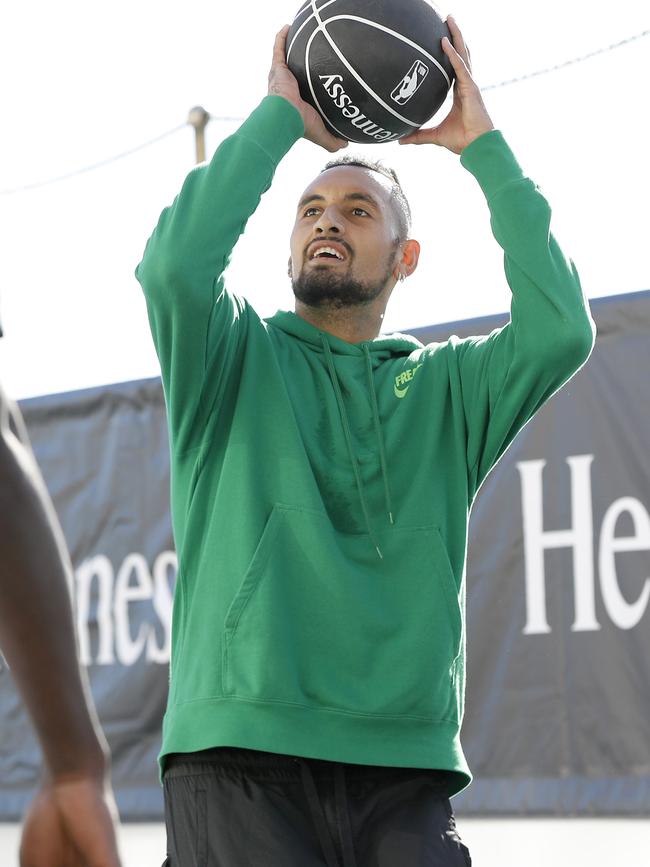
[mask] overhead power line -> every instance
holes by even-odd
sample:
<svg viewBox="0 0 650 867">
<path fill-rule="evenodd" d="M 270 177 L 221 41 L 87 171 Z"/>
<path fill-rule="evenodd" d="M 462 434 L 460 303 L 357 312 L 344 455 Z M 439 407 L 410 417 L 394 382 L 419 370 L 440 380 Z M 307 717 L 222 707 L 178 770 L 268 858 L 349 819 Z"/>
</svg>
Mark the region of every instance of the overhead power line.
<svg viewBox="0 0 650 867">
<path fill-rule="evenodd" d="M 598 56 L 615 50 L 650 35 L 650 30 L 646 30 L 626 38 L 608 46 L 602 47 L 588 53 L 557 64 L 516 77 L 482 87 L 483 92 L 500 88 L 541 76 L 578 64 Z"/>
<path fill-rule="evenodd" d="M 29 191 L 52 185 L 107 166 L 152 146 L 177 133 L 188 125 L 193 126 L 198 133 L 203 132 L 208 122 L 241 122 L 246 118 L 233 116 L 212 116 L 200 107 L 192 109 L 187 121 L 137 146 L 111 157 L 73 171 L 48 179 L 6 189 L 0 191 L 0 197 Z M 580 63 L 623 47 L 650 35 L 650 30 L 645 30 L 617 42 L 563 62 L 516 77 L 481 87 L 483 92 L 501 88 L 555 72 Z M 197 158 L 203 153 L 197 140 Z"/>
<path fill-rule="evenodd" d="M 49 179 L 11 188 L 0 190 L 0 195 L 9 195 L 29 191 L 61 182 L 106 166 L 126 158 L 163 140 L 177 133 L 188 124 L 184 123 L 143 143 L 111 157 L 61 175 Z"/>
<path fill-rule="evenodd" d="M 55 184 L 104 167 L 124 159 L 159 142 L 174 135 L 189 125 L 196 127 L 192 113 L 200 109 L 191 109 L 190 115 L 187 121 L 163 133 L 154 137 L 143 143 L 113 156 L 67 173 L 44 180 L 0 190 L 0 197 L 25 192 Z M 208 120 L 219 122 L 241 122 L 244 118 L 240 117 L 218 116 L 213 116 L 206 113 Z"/>
</svg>

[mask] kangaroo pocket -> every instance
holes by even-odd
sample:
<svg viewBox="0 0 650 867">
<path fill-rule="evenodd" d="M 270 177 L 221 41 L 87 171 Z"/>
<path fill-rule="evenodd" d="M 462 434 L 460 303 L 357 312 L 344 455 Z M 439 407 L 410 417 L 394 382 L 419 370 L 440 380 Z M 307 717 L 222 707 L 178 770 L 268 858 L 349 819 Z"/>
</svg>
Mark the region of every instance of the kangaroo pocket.
<svg viewBox="0 0 650 867">
<path fill-rule="evenodd" d="M 337 533 L 324 513 L 276 505 L 226 618 L 223 649 L 224 692 L 233 696 L 384 715 L 410 715 L 432 719 L 458 719 L 457 699 L 454 681 L 456 663 L 462 647 L 462 624 L 458 593 L 444 544 L 436 527 L 393 529 L 378 535 L 384 559 L 380 560 L 368 536 Z"/>
</svg>

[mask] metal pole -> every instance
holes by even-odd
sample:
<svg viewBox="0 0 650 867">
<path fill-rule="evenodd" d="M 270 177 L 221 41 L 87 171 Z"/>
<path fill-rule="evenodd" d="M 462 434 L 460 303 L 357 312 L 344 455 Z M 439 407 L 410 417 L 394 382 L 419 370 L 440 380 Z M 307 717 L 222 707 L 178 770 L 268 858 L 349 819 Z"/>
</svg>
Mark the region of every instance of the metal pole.
<svg viewBox="0 0 650 867">
<path fill-rule="evenodd" d="M 206 161 L 205 134 L 205 130 L 207 125 L 210 120 L 210 115 L 202 106 L 195 106 L 190 110 L 188 118 L 188 123 L 194 127 L 196 139 L 196 164 Z"/>
</svg>

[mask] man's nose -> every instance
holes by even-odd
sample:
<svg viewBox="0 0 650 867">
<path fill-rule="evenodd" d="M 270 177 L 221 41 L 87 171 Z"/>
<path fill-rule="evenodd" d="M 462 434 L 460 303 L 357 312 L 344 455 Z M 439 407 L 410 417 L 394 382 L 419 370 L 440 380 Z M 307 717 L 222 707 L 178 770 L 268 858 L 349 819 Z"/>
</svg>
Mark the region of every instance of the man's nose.
<svg viewBox="0 0 650 867">
<path fill-rule="evenodd" d="M 340 233 L 344 233 L 344 222 L 340 210 L 335 207 L 331 206 L 324 209 L 316 223 L 316 231 L 320 233 L 326 233 L 331 232 Z"/>
</svg>

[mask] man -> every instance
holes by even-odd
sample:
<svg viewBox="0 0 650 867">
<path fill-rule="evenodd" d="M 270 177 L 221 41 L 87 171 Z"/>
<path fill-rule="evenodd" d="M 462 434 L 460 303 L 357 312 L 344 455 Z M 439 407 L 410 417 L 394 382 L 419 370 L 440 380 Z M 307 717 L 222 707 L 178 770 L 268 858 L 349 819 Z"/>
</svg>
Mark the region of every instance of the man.
<svg viewBox="0 0 650 867">
<path fill-rule="evenodd" d="M 20 412 L 0 387 L 0 626 L 0 646 L 27 707 L 43 749 L 46 767 L 45 776 L 25 818 L 20 851 L 20 867 L 119 867 L 114 825 L 117 815 L 108 778 L 108 753 L 77 658 L 70 598 L 71 568 L 60 527 L 32 452 Z"/>
<path fill-rule="evenodd" d="M 592 325 L 575 273 L 549 233 L 549 207 L 492 124 L 471 74 L 467 49 L 455 21 L 448 19 L 454 44 L 443 42 L 457 75 L 453 108 L 439 128 L 415 133 L 405 142 L 438 144 L 461 156 L 486 193 L 513 294 L 512 322 L 487 337 L 427 346 L 405 336 L 378 337 L 386 304 L 396 283 L 415 272 L 420 245 L 409 237 L 409 207 L 394 175 L 340 159 L 314 179 L 300 200 L 290 244 L 295 310 L 261 321 L 246 302 L 225 290 L 223 275 L 232 249 L 272 179 L 275 167 L 301 135 L 333 152 L 342 146 L 303 101 L 285 62 L 286 28 L 276 40 L 268 97 L 207 165 L 191 173 L 175 203 L 163 213 L 137 272 L 145 292 L 167 400 L 172 452 L 172 511 L 180 565 L 174 607 L 172 673 L 162 752 L 170 864 L 409 867 L 470 864 L 469 854 L 457 835 L 449 799 L 472 780 L 459 741 L 464 692 L 464 573 L 468 510 L 487 473 L 534 412 L 587 359 L 593 343 Z"/>
</svg>

